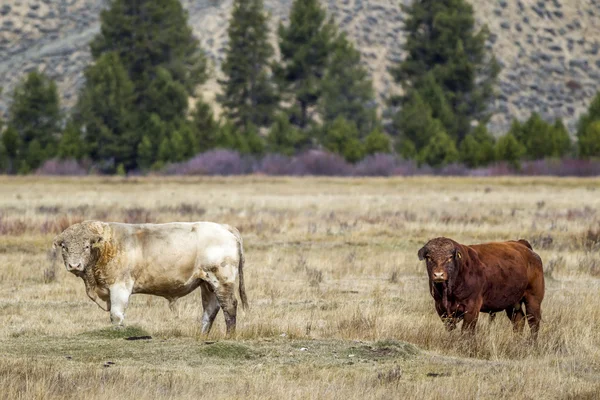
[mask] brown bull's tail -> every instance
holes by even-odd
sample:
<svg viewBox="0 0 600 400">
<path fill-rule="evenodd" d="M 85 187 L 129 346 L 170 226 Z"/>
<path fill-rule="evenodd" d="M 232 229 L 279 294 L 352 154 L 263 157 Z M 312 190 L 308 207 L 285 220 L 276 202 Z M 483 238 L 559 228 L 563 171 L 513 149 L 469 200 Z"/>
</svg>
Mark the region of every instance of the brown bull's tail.
<svg viewBox="0 0 600 400">
<path fill-rule="evenodd" d="M 524 245 L 530 249 L 530 250 L 534 250 L 533 249 L 531 245 L 527 240 L 523 239 L 518 239 L 520 240 L 516 241 Z"/>
</svg>

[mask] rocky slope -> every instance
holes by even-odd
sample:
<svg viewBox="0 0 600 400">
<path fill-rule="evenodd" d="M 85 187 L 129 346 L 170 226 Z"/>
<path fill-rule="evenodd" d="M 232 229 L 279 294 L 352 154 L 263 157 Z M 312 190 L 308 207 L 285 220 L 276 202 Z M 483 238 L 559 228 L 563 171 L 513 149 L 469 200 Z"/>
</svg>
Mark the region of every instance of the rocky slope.
<svg viewBox="0 0 600 400">
<path fill-rule="evenodd" d="M 523 120 L 534 110 L 547 119 L 562 117 L 573 132 L 578 117 L 586 108 L 591 99 L 600 88 L 600 0 L 472 0 L 479 23 L 487 23 L 492 33 L 489 43 L 503 67 L 498 88 L 499 96 L 495 106 L 496 114 L 490 125 L 494 132 L 504 132 L 513 116 Z M 28 71 L 38 68 L 57 80 L 64 105 L 71 106 L 83 81 L 82 71 L 91 59 L 87 44 L 99 30 L 99 12 L 108 5 L 108 0 L 4 0 L 0 8 L 0 74 L 5 91 L 0 100 L 0 114 L 6 113 L 8 97 L 17 81 Z M 389 94 L 400 90 L 393 83 L 387 71 L 391 64 L 403 59 L 401 26 L 404 18 L 398 3 L 405 0 L 322 0 L 340 27 L 355 40 L 372 74 L 381 103 Z M 182 0 L 189 13 L 190 22 L 203 47 L 213 61 L 217 74 L 227 41 L 226 29 L 232 0 Z M 285 22 L 292 0 L 265 0 L 266 7 L 272 16 L 273 30 L 281 20 Z M 198 90 L 208 98 L 213 98 L 218 88 L 214 80 Z"/>
</svg>

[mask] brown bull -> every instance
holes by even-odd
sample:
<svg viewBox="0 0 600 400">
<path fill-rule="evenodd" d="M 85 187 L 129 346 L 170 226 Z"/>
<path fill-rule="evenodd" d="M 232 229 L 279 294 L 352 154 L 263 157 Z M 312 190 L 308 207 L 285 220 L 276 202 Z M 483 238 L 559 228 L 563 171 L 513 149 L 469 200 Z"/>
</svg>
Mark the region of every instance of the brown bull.
<svg viewBox="0 0 600 400">
<path fill-rule="evenodd" d="M 521 332 L 524 326 L 524 304 L 532 336 L 536 339 L 541 317 L 541 305 L 544 295 L 544 279 L 542 261 L 526 240 L 491 243 L 467 246 L 460 244 L 449 238 L 440 237 L 431 240 L 418 251 L 419 260 L 425 259 L 429 276 L 430 292 L 435 301 L 435 307 L 438 314 L 445 323 L 448 330 L 454 329 L 459 321 L 463 320 L 462 330 L 474 331 L 480 312 L 491 313 L 506 311 L 508 317 L 512 322 L 515 331 Z"/>
</svg>

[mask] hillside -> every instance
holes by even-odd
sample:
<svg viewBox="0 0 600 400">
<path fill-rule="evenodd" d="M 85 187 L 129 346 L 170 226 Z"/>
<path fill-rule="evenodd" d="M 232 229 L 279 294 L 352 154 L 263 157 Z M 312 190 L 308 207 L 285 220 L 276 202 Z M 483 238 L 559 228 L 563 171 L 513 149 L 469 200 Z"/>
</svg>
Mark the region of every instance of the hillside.
<svg viewBox="0 0 600 400">
<path fill-rule="evenodd" d="M 473 1 L 478 22 L 488 24 L 492 33 L 489 44 L 503 67 L 498 88 L 499 94 L 491 127 L 495 133 L 506 131 L 512 117 L 526 119 L 531 111 L 537 111 L 546 119 L 563 118 L 573 133 L 578 118 L 600 87 L 600 0 L 498 0 Z M 0 98 L 0 114 L 6 113 L 9 94 L 25 72 L 38 68 L 57 80 L 65 107 L 71 106 L 83 81 L 83 69 L 91 60 L 87 44 L 99 30 L 99 13 L 109 2 L 105 0 L 5 0 L 0 8 L 0 74 L 5 91 Z M 400 0 L 323 0 L 339 26 L 353 38 L 372 73 L 380 103 L 391 93 L 398 91 L 387 71 L 391 64 L 402 59 L 402 25 L 404 17 L 399 8 Z M 232 0 L 184 0 L 194 31 L 213 62 L 216 74 L 224 54 L 227 38 L 226 31 Z M 292 0 L 265 0 L 265 4 L 272 17 L 273 28 L 286 19 Z M 198 91 L 210 100 L 218 88 L 214 79 Z"/>
</svg>

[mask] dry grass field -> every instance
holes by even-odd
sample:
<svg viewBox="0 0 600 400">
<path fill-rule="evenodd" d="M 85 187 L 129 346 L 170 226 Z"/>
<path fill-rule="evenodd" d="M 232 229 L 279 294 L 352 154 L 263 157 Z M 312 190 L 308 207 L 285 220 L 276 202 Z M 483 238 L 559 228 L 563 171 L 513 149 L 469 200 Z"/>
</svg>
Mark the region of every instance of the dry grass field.
<svg viewBox="0 0 600 400">
<path fill-rule="evenodd" d="M 285 178 L 247 177 L 243 178 L 0 178 L 0 399 L 365 399 L 600 399 L 600 180 L 544 178 L 438 178 L 426 177 L 381 179 Z M 127 329 L 112 331 L 108 315 L 87 298 L 82 281 L 53 259 L 50 249 L 53 236 L 70 224 L 86 219 L 138 222 L 209 220 L 236 225 L 244 236 L 246 256 L 245 278 L 251 309 L 239 312 L 237 337 L 226 339 L 222 313 L 208 338 L 200 336 L 199 321 L 202 311 L 199 290 L 180 300 L 176 315 L 169 310 L 166 299 L 134 294 L 125 320 Z M 537 345 L 528 341 L 528 327 L 524 335 L 513 334 L 508 318 L 500 314 L 492 324 L 482 314 L 476 338 L 462 337 L 459 331 L 447 333 L 436 314 L 428 291 L 425 267 L 415 255 L 428 238 L 443 235 L 468 243 L 521 238 L 529 239 L 545 263 L 547 289 L 543 307 L 543 323 Z M 153 339 L 132 341 L 124 338 L 150 334 Z"/>
</svg>

